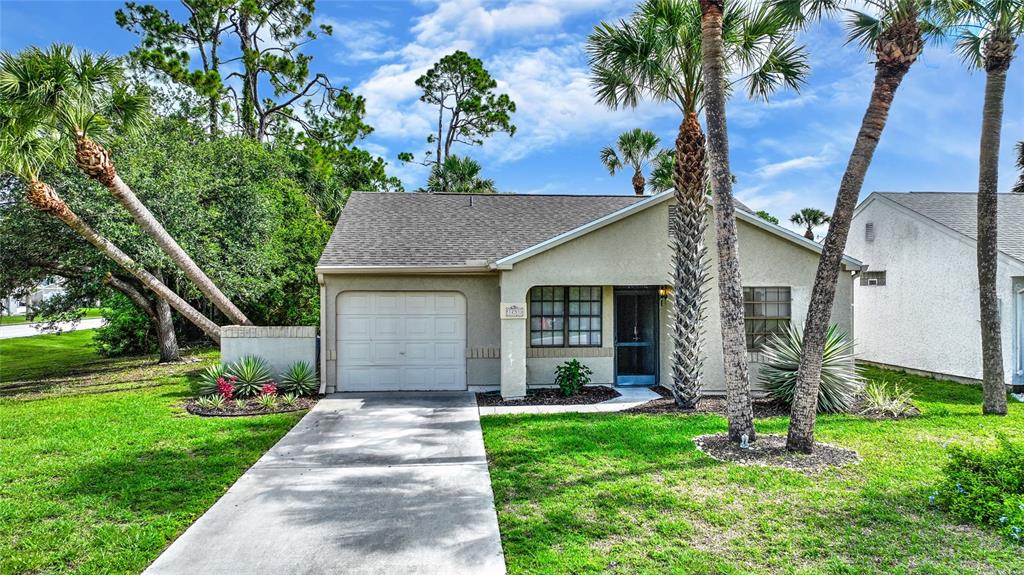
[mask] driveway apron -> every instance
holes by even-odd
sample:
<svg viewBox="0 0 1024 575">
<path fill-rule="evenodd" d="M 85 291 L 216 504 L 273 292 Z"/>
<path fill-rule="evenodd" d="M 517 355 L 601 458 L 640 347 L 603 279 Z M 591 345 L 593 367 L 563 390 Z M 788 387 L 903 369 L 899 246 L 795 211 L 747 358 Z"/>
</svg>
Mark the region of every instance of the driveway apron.
<svg viewBox="0 0 1024 575">
<path fill-rule="evenodd" d="M 473 394 L 464 392 L 336 394 L 322 400 L 144 572 L 149 575 L 354 573 L 358 574 L 479 574 L 506 573 L 477 409 Z"/>
</svg>

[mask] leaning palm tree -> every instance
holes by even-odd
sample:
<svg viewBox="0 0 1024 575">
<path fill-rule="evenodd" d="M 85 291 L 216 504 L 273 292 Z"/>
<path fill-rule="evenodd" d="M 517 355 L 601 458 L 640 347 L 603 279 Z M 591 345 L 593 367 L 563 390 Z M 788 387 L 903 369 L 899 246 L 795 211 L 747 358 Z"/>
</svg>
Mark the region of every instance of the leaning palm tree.
<svg viewBox="0 0 1024 575">
<path fill-rule="evenodd" d="M 804 328 L 804 352 L 801 359 L 787 442 L 787 449 L 808 454 L 813 451 L 818 394 L 823 354 L 841 263 L 854 209 L 868 168 L 884 128 L 896 90 L 923 49 L 926 36 L 938 32 L 939 27 L 927 19 L 930 13 L 928 0 L 863 0 L 873 14 L 847 9 L 849 40 L 872 52 L 875 57 L 875 76 L 873 90 L 845 172 L 840 185 L 828 232 L 824 240 Z M 834 12 L 840 7 L 836 0 L 778 0 L 776 7 L 792 23 L 801 24 Z"/>
<path fill-rule="evenodd" d="M 611 108 L 636 108 L 642 100 L 674 103 L 682 117 L 675 143 L 673 174 L 675 209 L 670 211 L 670 241 L 674 249 L 672 321 L 673 352 L 671 389 L 676 402 L 683 407 L 693 407 L 700 397 L 704 355 L 705 284 L 710 281 L 705 240 L 707 210 L 706 151 L 704 135 L 698 116 L 704 105 L 704 80 L 701 73 L 701 9 L 698 0 L 647 0 L 628 20 L 597 25 L 587 44 L 597 101 Z M 760 10 L 752 12 L 738 4 L 732 5 L 726 26 L 729 31 L 725 59 L 751 97 L 765 97 L 781 85 L 797 87 L 806 67 L 802 50 L 794 47 L 791 38 L 763 18 Z M 741 385 L 729 385 L 730 410 L 730 428 L 736 441 L 745 433 L 753 440 L 752 413 L 746 375 Z M 664 184 L 664 157 L 654 164 L 661 175 L 651 174 L 655 185 Z M 739 352 L 745 374 L 746 367 L 745 349 Z"/>
<path fill-rule="evenodd" d="M 73 55 L 71 46 L 55 44 L 45 51 L 35 47 L 29 48 L 15 56 L 5 52 L 0 57 L 0 89 L 6 98 L 24 110 L 31 110 L 55 128 L 65 141 L 72 142 L 75 148 L 75 161 L 82 172 L 103 185 L 132 216 L 135 221 L 204 295 L 234 323 L 251 326 L 250 321 L 199 267 L 166 230 L 117 173 L 110 152 L 102 143 L 115 128 L 128 134 L 144 125 L 148 109 L 148 99 L 128 91 L 122 76 L 122 69 L 116 60 L 106 55 L 94 56 L 86 52 Z"/>
<path fill-rule="evenodd" d="M 1024 141 L 1022 141 L 1017 143 L 1016 149 L 1017 151 L 1017 159 L 1016 163 L 1018 172 L 1018 178 L 1017 182 L 1012 189 L 1012 192 L 1017 193 L 1024 193 Z"/>
<path fill-rule="evenodd" d="M 998 163 L 1007 73 L 1014 55 L 1016 40 L 1024 31 L 1024 3 L 1020 0 L 938 0 L 942 14 L 958 35 L 957 48 L 968 67 L 985 70 L 986 82 L 981 131 L 979 163 L 979 184 L 977 200 L 977 267 L 979 288 L 983 378 L 983 414 L 1007 415 L 1007 403 L 1002 356 L 997 281 L 998 247 L 997 243 Z"/>
<path fill-rule="evenodd" d="M 430 193 L 492 194 L 496 192 L 494 180 L 479 178 L 482 168 L 479 163 L 467 156 L 458 156 L 453 154 L 448 156 L 442 163 L 434 165 L 428 178 L 425 191 Z"/>
<path fill-rule="evenodd" d="M 0 97 L 0 170 L 13 174 L 25 182 L 27 199 L 32 206 L 59 219 L 83 238 L 141 282 L 216 342 L 220 342 L 220 329 L 216 324 L 194 308 L 110 241 L 98 233 L 75 213 L 51 186 L 40 178 L 43 167 L 59 165 L 69 159 L 65 153 L 67 148 L 58 141 L 54 133 L 38 122 L 43 119 L 28 112 L 22 115 L 15 115 L 16 105 Z"/>
<path fill-rule="evenodd" d="M 821 226 L 830 221 L 830 217 L 823 211 L 815 208 L 802 208 L 801 210 L 790 217 L 790 222 L 796 225 L 805 226 L 804 236 L 808 239 L 813 241 L 815 239 L 814 228 Z"/>
<path fill-rule="evenodd" d="M 617 172 L 629 167 L 633 169 L 632 185 L 635 195 L 643 196 L 646 183 L 642 170 L 659 155 L 658 147 L 661 139 L 651 131 L 637 128 L 620 134 L 617 144 L 618 152 L 611 146 L 603 148 L 600 153 L 601 161 L 613 177 Z"/>
</svg>

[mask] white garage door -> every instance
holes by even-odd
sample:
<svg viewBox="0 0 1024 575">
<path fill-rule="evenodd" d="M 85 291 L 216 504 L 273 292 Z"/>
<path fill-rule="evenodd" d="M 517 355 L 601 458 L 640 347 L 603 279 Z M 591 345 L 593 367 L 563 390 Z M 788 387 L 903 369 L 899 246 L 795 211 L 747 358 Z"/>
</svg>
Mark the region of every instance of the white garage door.
<svg viewBox="0 0 1024 575">
<path fill-rule="evenodd" d="M 465 351 L 466 347 L 466 303 L 463 295 L 455 292 L 344 292 L 341 296 L 338 319 L 338 382 L 340 391 L 457 390 L 466 389 Z"/>
</svg>

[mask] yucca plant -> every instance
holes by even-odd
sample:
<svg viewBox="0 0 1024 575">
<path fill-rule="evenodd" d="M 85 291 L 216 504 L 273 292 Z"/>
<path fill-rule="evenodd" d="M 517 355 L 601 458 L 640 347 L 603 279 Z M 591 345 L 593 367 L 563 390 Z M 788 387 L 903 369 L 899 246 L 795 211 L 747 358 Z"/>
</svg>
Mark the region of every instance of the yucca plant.
<svg viewBox="0 0 1024 575">
<path fill-rule="evenodd" d="M 854 344 L 845 331 L 833 324 L 828 327 L 826 335 L 817 404 L 819 413 L 843 413 L 851 407 L 864 386 L 862 377 L 854 361 Z M 803 349 L 803 335 L 801 330 L 789 323 L 782 334 L 773 334 L 766 343 L 762 353 L 766 361 L 760 372 L 760 381 L 771 396 L 791 406 L 794 399 L 799 365 Z"/>
<path fill-rule="evenodd" d="M 265 359 L 254 355 L 247 355 L 232 364 L 227 370 L 229 374 L 237 377 L 235 388 L 237 394 L 242 397 L 252 397 L 258 395 L 262 386 L 271 379 L 271 368 Z"/>
<path fill-rule="evenodd" d="M 290 365 L 281 376 L 279 387 L 280 392 L 300 396 L 313 394 L 317 387 L 317 382 L 315 370 L 306 361 L 299 361 Z"/>
<path fill-rule="evenodd" d="M 260 406 L 267 410 L 271 410 L 275 408 L 277 404 L 277 396 L 269 394 L 263 394 L 256 399 Z"/>
<path fill-rule="evenodd" d="M 247 401 L 244 399 L 237 399 L 233 400 L 234 407 L 239 410 L 244 410 L 247 406 Z"/>
<path fill-rule="evenodd" d="M 285 406 L 291 408 L 296 406 L 298 402 L 298 396 L 290 393 L 280 396 L 281 403 Z"/>
<path fill-rule="evenodd" d="M 220 395 L 216 394 L 212 394 L 206 396 L 200 397 L 196 402 L 199 407 L 209 410 L 220 410 L 224 408 L 225 402 L 224 398 Z"/>
<path fill-rule="evenodd" d="M 884 382 L 872 381 L 864 388 L 864 405 L 861 413 L 878 413 L 895 417 L 903 417 L 915 413 L 915 408 L 912 403 L 912 393 L 910 389 L 900 388 L 899 383 L 894 383 L 891 389 Z"/>
<path fill-rule="evenodd" d="M 222 364 L 216 364 L 210 366 L 205 370 L 201 374 L 195 388 L 197 395 L 202 396 L 206 396 L 214 394 L 219 394 L 218 383 L 218 379 L 227 376 L 227 367 Z"/>
</svg>

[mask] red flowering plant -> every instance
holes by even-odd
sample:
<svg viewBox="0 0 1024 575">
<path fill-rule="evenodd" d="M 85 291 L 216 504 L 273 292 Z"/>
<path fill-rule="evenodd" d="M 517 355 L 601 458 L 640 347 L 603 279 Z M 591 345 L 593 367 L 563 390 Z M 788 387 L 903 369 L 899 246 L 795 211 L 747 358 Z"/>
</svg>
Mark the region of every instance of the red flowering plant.
<svg viewBox="0 0 1024 575">
<path fill-rule="evenodd" d="M 272 382 L 268 382 L 261 387 L 261 393 L 264 395 L 276 395 L 278 390 L 276 384 Z"/>
<path fill-rule="evenodd" d="M 220 394 L 226 401 L 232 399 L 234 392 L 234 384 L 237 380 L 237 378 L 233 376 L 228 376 L 227 378 L 221 377 L 217 379 L 217 387 Z"/>
</svg>

